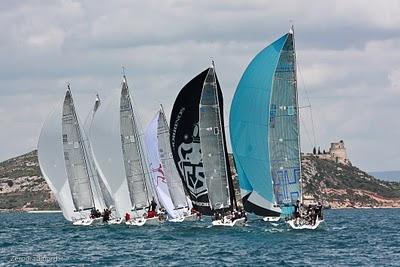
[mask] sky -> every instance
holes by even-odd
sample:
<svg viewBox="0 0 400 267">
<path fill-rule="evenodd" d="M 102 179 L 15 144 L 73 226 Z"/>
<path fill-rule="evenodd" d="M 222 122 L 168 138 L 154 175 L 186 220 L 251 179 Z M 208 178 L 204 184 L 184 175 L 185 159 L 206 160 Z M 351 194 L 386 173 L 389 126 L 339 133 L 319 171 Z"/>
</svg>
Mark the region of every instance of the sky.
<svg viewBox="0 0 400 267">
<path fill-rule="evenodd" d="M 79 115 L 83 121 L 90 109 L 96 93 L 105 99 L 114 92 L 120 90 L 122 66 L 126 69 L 129 84 L 143 125 L 148 124 L 162 102 L 168 117 L 178 91 L 192 78 L 210 65 L 210 60 L 214 58 L 218 76 L 224 95 L 226 122 L 234 92 L 244 70 L 253 57 L 262 49 L 288 31 L 293 22 L 295 30 L 300 105 L 307 106 L 311 102 L 312 110 L 306 107 L 301 109 L 301 142 L 303 152 L 310 152 L 314 144 L 313 128 L 317 145 L 327 150 L 331 142 L 344 140 L 349 157 L 353 164 L 367 171 L 400 169 L 400 59 L 400 1 L 317 1 L 232 1 L 228 0 L 212 1 L 169 0 L 157 1 L 63 1 L 59 0 L 25 1 L 1 0 L 0 5 L 0 121 L 0 161 L 28 152 L 36 148 L 41 128 L 47 116 L 64 97 L 67 82 L 70 83 Z"/>
</svg>

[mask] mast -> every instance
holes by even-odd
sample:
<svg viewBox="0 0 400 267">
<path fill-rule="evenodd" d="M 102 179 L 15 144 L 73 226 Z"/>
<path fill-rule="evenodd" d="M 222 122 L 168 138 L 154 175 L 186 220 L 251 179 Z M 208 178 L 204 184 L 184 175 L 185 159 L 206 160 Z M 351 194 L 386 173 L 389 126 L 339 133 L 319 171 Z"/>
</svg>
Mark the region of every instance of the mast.
<svg viewBox="0 0 400 267">
<path fill-rule="evenodd" d="M 294 70 L 294 80 L 296 103 L 297 114 L 298 136 L 299 157 L 300 161 L 299 169 L 300 169 L 299 179 L 300 187 L 300 202 L 303 203 L 303 185 L 302 174 L 301 153 L 301 135 L 300 130 L 301 132 L 300 125 L 300 117 L 299 119 L 300 113 L 299 100 L 298 96 L 297 75 L 297 62 L 296 55 L 295 42 L 294 29 L 294 25 L 292 25 L 288 33 L 292 35 L 293 43 L 293 50 Z"/>
</svg>

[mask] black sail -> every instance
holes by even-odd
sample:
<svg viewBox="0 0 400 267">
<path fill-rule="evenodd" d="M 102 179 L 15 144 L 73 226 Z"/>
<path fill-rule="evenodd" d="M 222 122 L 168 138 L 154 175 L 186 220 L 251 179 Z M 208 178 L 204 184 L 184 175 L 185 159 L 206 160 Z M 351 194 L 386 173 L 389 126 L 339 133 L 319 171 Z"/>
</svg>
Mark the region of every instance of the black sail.
<svg viewBox="0 0 400 267">
<path fill-rule="evenodd" d="M 201 153 L 199 130 L 199 107 L 202 89 L 208 70 L 208 68 L 194 78 L 181 89 L 176 99 L 172 110 L 170 124 L 170 137 L 172 153 L 179 174 L 192 202 L 195 209 L 203 214 L 211 215 L 211 211 L 209 201 L 203 168 L 203 163 Z"/>
<path fill-rule="evenodd" d="M 208 215 L 213 215 L 210 207 L 207 187 L 204 174 L 199 132 L 199 108 L 201 95 L 206 77 L 209 70 L 208 68 L 194 78 L 181 89 L 176 99 L 172 110 L 170 124 L 170 138 L 173 157 L 180 176 L 193 204 L 194 208 L 203 214 Z M 232 203 L 236 206 L 230 169 L 227 152 L 226 154 L 226 164 L 228 171 L 228 178 L 231 195 L 230 193 Z M 223 126 L 223 97 L 220 85 L 217 78 L 218 98 Z M 223 129 L 224 140 L 226 140 L 224 127 Z M 224 145 L 226 153 L 226 141 Z"/>
</svg>

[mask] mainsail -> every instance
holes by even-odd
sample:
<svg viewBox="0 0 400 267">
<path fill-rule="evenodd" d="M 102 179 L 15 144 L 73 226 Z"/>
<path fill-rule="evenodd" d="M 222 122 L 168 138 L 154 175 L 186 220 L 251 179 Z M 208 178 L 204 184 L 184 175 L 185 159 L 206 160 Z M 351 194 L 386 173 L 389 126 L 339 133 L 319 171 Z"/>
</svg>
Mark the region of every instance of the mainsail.
<svg viewBox="0 0 400 267">
<path fill-rule="evenodd" d="M 148 174 L 145 157 L 141 142 L 141 139 L 139 135 L 137 123 L 132 105 L 131 99 L 125 75 L 122 85 L 120 104 L 120 125 L 122 149 L 124 162 L 125 172 L 131 199 L 132 207 L 134 211 L 144 210 L 145 208 L 149 207 L 150 203 L 151 192 L 148 192 L 146 173 Z"/>
<path fill-rule="evenodd" d="M 295 75 L 293 44 L 293 38 L 292 33 L 288 33 L 261 51 L 250 63 L 244 73 L 236 90 L 232 103 L 230 117 L 230 131 L 232 147 L 238 173 L 244 205 L 246 210 L 262 216 L 278 216 L 282 210 L 277 205 L 287 200 L 296 201 L 299 195 L 295 193 L 299 185 L 300 166 L 299 162 L 298 119 L 297 93 Z"/>
<path fill-rule="evenodd" d="M 157 135 L 158 139 L 158 148 L 159 154 L 164 171 L 170 195 L 174 206 L 178 213 L 182 214 L 185 209 L 189 209 L 189 201 L 186 196 L 182 182 L 173 160 L 170 143 L 169 127 L 164 113 L 162 107 L 159 112 L 158 121 Z"/>
<path fill-rule="evenodd" d="M 160 113 L 158 111 L 156 115 L 153 119 L 148 126 L 145 131 L 145 143 L 148 155 L 149 161 L 149 166 L 151 173 L 153 185 L 156 190 L 158 197 L 161 206 L 165 208 L 169 216 L 173 218 L 179 217 L 179 213 L 175 209 L 174 205 L 172 202 L 170 193 L 168 188 L 167 179 L 170 179 L 165 172 L 165 169 L 160 157 L 159 143 L 161 141 L 158 135 Z"/>
<path fill-rule="evenodd" d="M 170 138 L 172 154 L 180 176 L 195 209 L 204 214 L 212 214 L 210 207 L 206 183 L 204 174 L 200 143 L 199 130 L 199 107 L 201 94 L 204 82 L 208 72 L 208 68 L 194 78 L 181 89 L 176 99 L 172 110 L 170 124 Z"/>
<path fill-rule="evenodd" d="M 289 33 L 280 54 L 279 60 L 274 74 L 272 92 L 270 103 L 269 136 L 269 140 L 271 167 L 271 171 L 274 183 L 274 190 L 276 201 L 280 206 L 295 204 L 296 201 L 301 199 L 300 174 L 300 169 L 301 165 L 300 154 L 299 121 L 297 91 L 296 66 L 293 34 Z"/>
<path fill-rule="evenodd" d="M 201 96 L 199 111 L 199 128 L 200 140 L 203 162 L 204 175 L 205 175 L 209 199 L 212 210 L 227 209 L 231 209 L 233 205 L 232 199 L 234 198 L 230 172 L 226 148 L 224 127 L 223 126 L 223 112 L 222 93 L 217 82 L 216 74 L 213 65 L 209 70 L 205 79 Z"/>
<path fill-rule="evenodd" d="M 83 141 L 82 133 L 78 121 L 70 89 L 68 88 L 64 101 L 62 117 L 62 135 L 64 156 L 67 175 L 72 195 L 73 202 L 76 210 L 86 210 L 95 207 L 95 204 L 90 179 L 90 172 L 88 168 L 88 160 Z"/>
</svg>

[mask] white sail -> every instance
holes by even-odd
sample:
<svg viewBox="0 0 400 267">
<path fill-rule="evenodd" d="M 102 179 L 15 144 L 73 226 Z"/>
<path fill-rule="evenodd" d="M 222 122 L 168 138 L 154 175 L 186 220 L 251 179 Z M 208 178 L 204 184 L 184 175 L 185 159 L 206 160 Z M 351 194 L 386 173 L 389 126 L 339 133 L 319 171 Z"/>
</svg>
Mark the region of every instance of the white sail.
<svg viewBox="0 0 400 267">
<path fill-rule="evenodd" d="M 211 208 L 215 210 L 220 209 L 230 209 L 232 204 L 231 200 L 226 162 L 225 153 L 223 132 L 221 114 L 218 97 L 217 82 L 214 69 L 212 66 L 208 72 L 204 83 L 200 101 L 199 116 L 200 139 L 204 170 Z"/>
<path fill-rule="evenodd" d="M 88 160 L 85 154 L 82 133 L 79 125 L 70 90 L 68 88 L 64 101 L 62 119 L 62 135 L 64 156 L 68 180 L 69 181 L 73 202 L 76 210 L 87 210 L 95 207 L 95 203 L 92 192 L 92 186 L 90 182 L 90 172 L 88 168 Z"/>
<path fill-rule="evenodd" d="M 114 201 L 111 195 L 110 191 L 106 185 L 105 178 L 101 176 L 98 170 L 94 161 L 94 157 L 93 152 L 89 138 L 95 115 L 101 103 L 99 95 L 97 94 L 93 108 L 90 112 L 86 118 L 83 129 L 84 129 L 84 142 L 86 149 L 88 152 L 88 159 L 89 167 L 91 174 L 94 189 L 95 203 L 100 203 L 100 205 L 108 208 L 110 207 L 114 207 Z M 98 204 L 95 206 L 99 206 Z"/>
<path fill-rule="evenodd" d="M 125 75 L 122 86 L 120 105 L 120 125 L 122 149 L 124 162 L 125 172 L 133 210 L 137 216 L 142 216 L 150 204 L 150 200 L 152 196 L 151 186 L 148 180 L 148 172 L 146 160 L 138 130 L 137 120 L 132 105 L 132 103 Z"/>
<path fill-rule="evenodd" d="M 44 178 L 55 196 L 66 220 L 72 221 L 76 215 L 74 212 L 74 206 L 70 189 L 66 174 L 61 135 L 62 136 L 61 124 L 62 114 L 61 102 L 58 106 L 50 115 L 46 120 L 41 131 L 38 143 L 38 155 L 39 165 Z"/>
<path fill-rule="evenodd" d="M 172 155 L 170 143 L 169 129 L 167 121 L 164 113 L 162 108 L 159 113 L 158 120 L 158 126 L 157 131 L 159 156 L 163 167 L 169 191 L 171 198 L 176 210 L 177 210 L 182 214 L 185 210 L 189 209 L 189 202 L 192 202 L 186 196 L 182 182 L 175 165 Z"/>
<path fill-rule="evenodd" d="M 153 184 L 158 196 L 159 201 L 161 206 L 165 208 L 169 216 L 173 218 L 179 218 L 179 213 L 175 209 L 175 207 L 171 199 L 171 196 L 168 188 L 167 179 L 169 178 L 165 172 L 165 169 L 161 161 L 159 151 L 159 142 L 158 133 L 160 112 L 157 112 L 156 116 L 153 119 L 148 126 L 145 131 L 145 143 L 148 155 L 150 165 L 149 166 Z"/>
<path fill-rule="evenodd" d="M 119 117 L 120 115 L 120 92 L 115 92 L 107 101 L 100 106 L 92 122 L 90 133 L 90 142 L 93 153 L 94 164 L 105 186 L 110 193 L 113 200 L 117 216 L 122 217 L 126 212 L 130 212 L 132 207 L 128 189 L 124 166 L 121 146 L 120 123 Z"/>
</svg>

